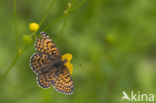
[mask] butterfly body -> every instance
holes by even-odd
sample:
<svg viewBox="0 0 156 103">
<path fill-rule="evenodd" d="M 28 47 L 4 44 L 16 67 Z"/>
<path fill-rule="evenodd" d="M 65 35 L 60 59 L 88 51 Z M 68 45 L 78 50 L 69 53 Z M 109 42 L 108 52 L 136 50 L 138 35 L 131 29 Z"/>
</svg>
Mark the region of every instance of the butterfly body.
<svg viewBox="0 0 156 103">
<path fill-rule="evenodd" d="M 72 94 L 73 92 L 73 83 L 68 69 L 66 65 L 65 66 L 66 60 L 62 60 L 61 55 L 58 49 L 50 37 L 46 34 L 42 32 L 41 35 L 41 37 L 36 40 L 35 45 L 36 49 L 38 52 L 34 54 L 31 58 L 30 64 L 32 69 L 37 75 L 37 80 L 40 87 L 45 88 L 49 88 L 52 86 L 58 91 L 63 93 L 66 94 Z"/>
</svg>

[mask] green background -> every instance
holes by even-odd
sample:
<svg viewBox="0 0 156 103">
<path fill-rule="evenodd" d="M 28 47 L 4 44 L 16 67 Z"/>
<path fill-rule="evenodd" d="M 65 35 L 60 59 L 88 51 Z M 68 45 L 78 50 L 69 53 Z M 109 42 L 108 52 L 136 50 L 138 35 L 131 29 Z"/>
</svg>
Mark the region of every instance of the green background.
<svg viewBox="0 0 156 103">
<path fill-rule="evenodd" d="M 13 62 L 17 52 L 22 52 L 18 59 L 5 77 L 0 79 L 0 103 L 122 103 L 121 99 L 122 95 L 122 91 L 125 91 L 129 96 L 131 91 L 151 94 L 156 94 L 156 76 L 155 78 L 156 70 L 156 0 L 85 0 L 87 1 L 79 0 L 56 0 L 47 17 L 37 33 L 39 37 L 39 32 L 44 30 L 53 21 L 53 25 L 45 32 L 50 35 L 62 54 L 67 53 L 71 53 L 73 56 L 72 62 L 74 67 L 72 78 L 74 83 L 74 94 L 69 96 L 59 93 L 52 88 L 48 89 L 43 89 L 37 86 L 36 75 L 30 68 L 29 62 L 32 54 L 36 52 L 33 45 L 34 43 L 34 38 L 27 38 L 23 40 L 23 37 L 32 35 L 29 29 L 29 23 L 34 22 L 39 23 L 45 14 L 52 0 L 17 0 L 17 27 L 19 38 L 19 46 L 17 45 L 14 15 L 15 14 L 14 9 L 15 9 L 13 0 L 0 0 L 0 73 L 0 77 L 4 75 L 8 68 Z M 67 17 L 59 19 L 60 16 L 64 15 L 64 11 L 68 8 L 68 5 L 71 1 L 73 10 Z"/>
</svg>

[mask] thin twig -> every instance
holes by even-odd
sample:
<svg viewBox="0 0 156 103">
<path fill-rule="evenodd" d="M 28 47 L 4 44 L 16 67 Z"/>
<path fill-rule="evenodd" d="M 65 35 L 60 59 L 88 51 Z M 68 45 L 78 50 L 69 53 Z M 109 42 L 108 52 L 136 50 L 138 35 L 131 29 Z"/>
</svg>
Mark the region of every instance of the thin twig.
<svg viewBox="0 0 156 103">
<path fill-rule="evenodd" d="M 66 15 L 64 21 L 62 28 L 60 32 L 60 36 L 63 34 L 65 27 L 67 23 L 67 16 L 69 15 Z"/>
<path fill-rule="evenodd" d="M 20 45 L 19 42 L 19 38 L 17 26 L 17 22 L 16 11 L 16 0 L 14 0 L 13 6 L 14 8 L 14 23 L 15 27 L 16 39 L 17 52 L 15 57 L 13 61 L 7 69 L 5 73 L 0 77 L 0 82 L 3 78 L 7 77 L 6 76 L 14 65 L 15 65 L 20 55 L 19 50 Z"/>
<path fill-rule="evenodd" d="M 41 26 L 49 14 L 50 10 L 55 2 L 57 0 L 52 0 L 52 1 L 48 9 L 44 15 L 40 22 L 40 28 Z"/>
<path fill-rule="evenodd" d="M 13 61 L 7 69 L 5 73 L 0 77 L 0 81 L 6 77 L 6 76 L 14 65 L 15 65 L 20 55 L 19 52 L 17 52 L 15 57 Z"/>
<path fill-rule="evenodd" d="M 73 11 L 82 6 L 87 0 L 82 0 L 78 5 L 73 8 L 71 8 L 71 11 Z"/>
<path fill-rule="evenodd" d="M 53 21 L 44 29 L 42 30 L 45 31 L 47 30 L 54 25 L 55 23 L 59 21 L 65 17 L 65 15 L 61 16 L 57 18 Z"/>
<path fill-rule="evenodd" d="M 70 15 L 68 14 L 72 12 L 81 6 L 86 2 L 86 0 L 82 0 L 78 5 L 73 8 L 69 9 L 67 13 L 57 18 L 53 21 L 46 27 L 45 28 L 43 31 L 46 31 L 51 27 L 57 22 L 59 21 L 68 15 Z"/>
<path fill-rule="evenodd" d="M 16 44 L 18 50 L 19 47 L 19 38 L 18 34 L 17 23 L 16 10 L 16 0 L 14 0 L 14 5 L 13 3 L 14 7 L 14 23 L 15 27 L 16 39 Z"/>
</svg>

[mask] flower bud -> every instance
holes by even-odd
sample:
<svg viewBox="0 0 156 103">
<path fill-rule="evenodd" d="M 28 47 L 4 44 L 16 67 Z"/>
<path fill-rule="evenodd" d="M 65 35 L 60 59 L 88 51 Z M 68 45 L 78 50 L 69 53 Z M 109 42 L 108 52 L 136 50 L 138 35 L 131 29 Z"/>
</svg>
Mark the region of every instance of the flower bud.
<svg viewBox="0 0 156 103">
<path fill-rule="evenodd" d="M 32 38 L 28 35 L 24 35 L 23 37 L 23 41 L 28 44 L 31 44 L 32 40 Z"/>
<path fill-rule="evenodd" d="M 33 32 L 37 32 L 38 28 L 39 30 L 39 25 L 36 23 L 30 23 L 29 25 L 29 29 Z"/>
</svg>

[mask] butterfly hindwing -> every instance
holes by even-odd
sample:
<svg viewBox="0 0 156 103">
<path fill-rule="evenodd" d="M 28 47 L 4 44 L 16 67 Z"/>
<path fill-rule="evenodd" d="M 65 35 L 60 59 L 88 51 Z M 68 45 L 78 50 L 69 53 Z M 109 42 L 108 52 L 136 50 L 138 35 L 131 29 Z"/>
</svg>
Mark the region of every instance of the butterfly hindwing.
<svg viewBox="0 0 156 103">
<path fill-rule="evenodd" d="M 64 68 L 66 69 L 61 68 L 58 70 L 57 68 L 53 68 L 52 70 L 45 74 L 42 74 L 38 76 L 38 82 L 39 86 L 41 86 L 43 88 L 47 88 L 51 87 L 52 84 L 54 88 L 58 91 L 63 93 L 67 95 L 69 95 L 73 93 L 73 87 L 74 89 L 73 85 L 73 81 L 72 80 L 69 72 L 68 69 Z"/>
<path fill-rule="evenodd" d="M 46 34 L 42 32 L 41 35 L 41 37 L 36 40 L 35 45 L 37 51 L 45 53 L 49 55 L 53 55 L 58 56 L 60 54 L 58 49 L 55 44 L 50 37 Z"/>
<path fill-rule="evenodd" d="M 56 69 L 54 69 L 54 70 L 44 74 L 39 75 L 37 78 L 39 86 L 43 88 L 47 88 L 51 87 L 51 86 L 54 82 L 56 79 Z"/>
<path fill-rule="evenodd" d="M 74 89 L 73 85 L 73 81 L 72 80 L 69 72 L 67 68 L 62 69 L 64 68 L 60 69 L 59 72 L 57 72 L 57 77 L 56 81 L 54 81 L 53 85 L 56 90 L 63 93 L 68 95 L 73 93 L 73 89 Z"/>
</svg>

